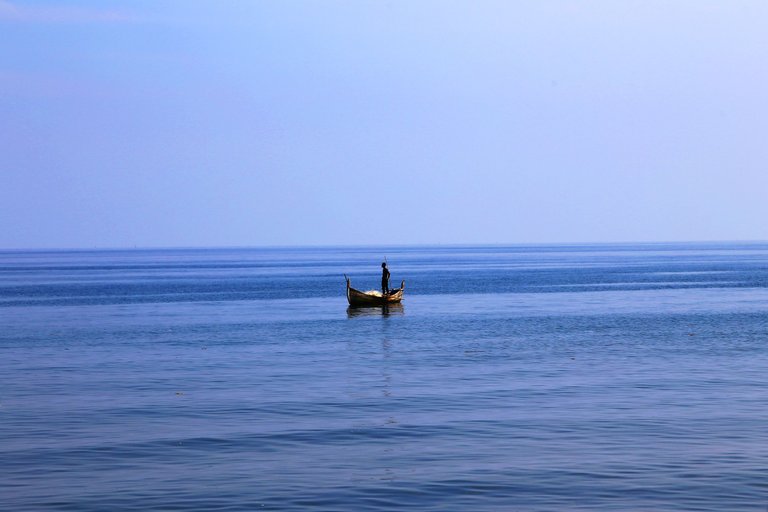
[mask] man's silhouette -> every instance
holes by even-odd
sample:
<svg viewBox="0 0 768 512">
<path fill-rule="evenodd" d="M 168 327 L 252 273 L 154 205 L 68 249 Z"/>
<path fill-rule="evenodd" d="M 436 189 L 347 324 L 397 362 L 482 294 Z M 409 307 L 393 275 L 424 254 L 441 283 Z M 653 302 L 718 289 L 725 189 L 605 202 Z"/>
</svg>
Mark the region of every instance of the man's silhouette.
<svg viewBox="0 0 768 512">
<path fill-rule="evenodd" d="M 382 276 L 381 283 L 382 293 L 385 295 L 389 293 L 389 281 L 390 273 L 385 262 L 381 264 L 382 270 Z"/>
</svg>

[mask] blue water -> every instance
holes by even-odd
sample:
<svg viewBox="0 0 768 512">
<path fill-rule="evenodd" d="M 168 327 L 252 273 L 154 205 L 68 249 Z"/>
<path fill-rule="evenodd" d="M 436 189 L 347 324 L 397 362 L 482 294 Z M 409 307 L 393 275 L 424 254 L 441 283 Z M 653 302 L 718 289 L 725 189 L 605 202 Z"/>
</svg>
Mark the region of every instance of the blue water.
<svg viewBox="0 0 768 512">
<path fill-rule="evenodd" d="M 617 511 L 766 511 L 768 496 L 768 243 L 473 247 L 433 247 L 0 252 L 0 509 L 12 511 L 65 510 L 227 510 Z M 387 256 L 394 284 L 407 280 L 402 308 L 350 310 L 344 302 L 344 272 L 360 290 L 377 287 L 381 257 Z"/>
</svg>

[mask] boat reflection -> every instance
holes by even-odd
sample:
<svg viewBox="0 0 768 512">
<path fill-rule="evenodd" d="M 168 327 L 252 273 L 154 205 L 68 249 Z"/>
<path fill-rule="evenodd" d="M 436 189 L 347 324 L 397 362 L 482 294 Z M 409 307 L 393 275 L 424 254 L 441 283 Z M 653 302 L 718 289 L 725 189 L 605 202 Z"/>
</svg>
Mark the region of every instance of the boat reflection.
<svg viewBox="0 0 768 512">
<path fill-rule="evenodd" d="M 404 305 L 397 303 L 393 304 L 370 307 L 349 306 L 347 309 L 347 314 L 348 318 L 379 316 L 399 316 L 404 314 Z"/>
</svg>

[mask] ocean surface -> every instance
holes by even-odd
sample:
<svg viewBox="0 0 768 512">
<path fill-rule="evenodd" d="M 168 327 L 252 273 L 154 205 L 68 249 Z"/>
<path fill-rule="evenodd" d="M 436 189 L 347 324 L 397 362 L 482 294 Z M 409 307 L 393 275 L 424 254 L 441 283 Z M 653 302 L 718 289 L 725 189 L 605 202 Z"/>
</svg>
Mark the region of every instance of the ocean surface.
<svg viewBox="0 0 768 512">
<path fill-rule="evenodd" d="M 449 247 L 12 251 L 0 252 L 0 509 L 10 511 L 239 510 L 322 511 L 767 511 L 768 500 L 768 243 L 657 244 Z M 386 256 L 395 286 L 405 279 L 405 299 L 401 307 L 349 310 L 345 298 L 344 273 L 358 290 L 378 287 L 382 257 Z"/>
</svg>

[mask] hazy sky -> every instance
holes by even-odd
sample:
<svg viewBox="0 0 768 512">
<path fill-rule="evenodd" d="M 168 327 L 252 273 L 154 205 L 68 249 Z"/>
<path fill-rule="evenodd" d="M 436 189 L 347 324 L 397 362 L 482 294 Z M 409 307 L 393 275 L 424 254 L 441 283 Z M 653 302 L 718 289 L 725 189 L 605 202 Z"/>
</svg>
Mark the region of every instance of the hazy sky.
<svg viewBox="0 0 768 512">
<path fill-rule="evenodd" d="M 768 1 L 754 1 L 411 1 L 61 1 L 0 0 L 0 248 L 435 243 L 505 243 L 768 239 Z"/>
</svg>

